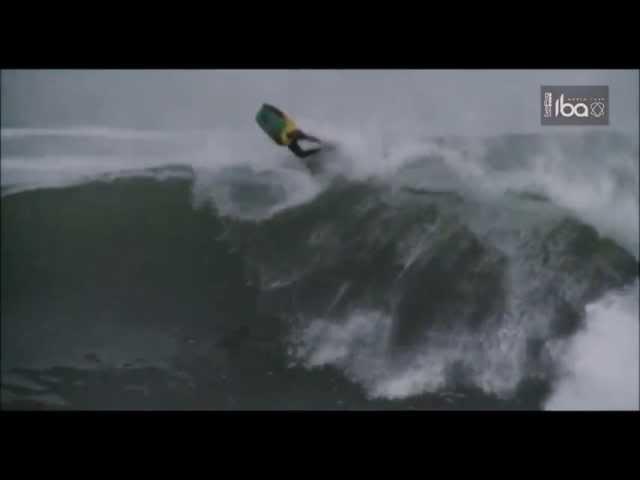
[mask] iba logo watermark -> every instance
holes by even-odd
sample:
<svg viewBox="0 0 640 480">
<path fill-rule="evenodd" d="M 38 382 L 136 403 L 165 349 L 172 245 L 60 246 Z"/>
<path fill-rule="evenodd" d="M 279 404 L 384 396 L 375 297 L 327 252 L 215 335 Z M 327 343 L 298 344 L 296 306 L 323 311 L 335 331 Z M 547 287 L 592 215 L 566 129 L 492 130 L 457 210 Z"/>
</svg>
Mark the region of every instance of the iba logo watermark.
<svg viewBox="0 0 640 480">
<path fill-rule="evenodd" d="M 609 125 L 609 86 L 541 86 L 541 125 Z"/>
</svg>

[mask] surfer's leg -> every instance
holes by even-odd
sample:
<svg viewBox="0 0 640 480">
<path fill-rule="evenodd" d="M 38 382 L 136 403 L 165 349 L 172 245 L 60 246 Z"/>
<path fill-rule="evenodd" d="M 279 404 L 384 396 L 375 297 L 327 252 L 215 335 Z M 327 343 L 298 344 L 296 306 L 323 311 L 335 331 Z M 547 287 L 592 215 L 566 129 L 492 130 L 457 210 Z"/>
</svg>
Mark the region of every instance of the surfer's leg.
<svg viewBox="0 0 640 480">
<path fill-rule="evenodd" d="M 300 140 L 306 140 L 318 143 L 322 143 L 319 139 L 306 133 L 299 130 L 298 131 L 297 138 L 295 139 Z"/>
<path fill-rule="evenodd" d="M 309 156 L 319 152 L 322 148 L 318 148 L 307 150 L 302 150 L 298 144 L 296 138 L 296 140 L 292 142 L 289 146 L 289 148 L 297 157 L 301 158 L 305 158 Z"/>
</svg>

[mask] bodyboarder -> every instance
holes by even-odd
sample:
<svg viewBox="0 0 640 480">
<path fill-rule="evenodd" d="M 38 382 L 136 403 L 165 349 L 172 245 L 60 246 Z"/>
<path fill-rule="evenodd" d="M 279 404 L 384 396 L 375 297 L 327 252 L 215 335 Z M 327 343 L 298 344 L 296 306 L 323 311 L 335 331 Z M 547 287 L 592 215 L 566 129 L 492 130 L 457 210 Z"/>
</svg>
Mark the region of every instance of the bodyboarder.
<svg viewBox="0 0 640 480">
<path fill-rule="evenodd" d="M 306 140 L 317 143 L 321 145 L 322 143 L 319 139 L 304 132 L 298 128 L 293 120 L 283 112 L 274 106 L 267 104 L 263 104 L 256 116 L 256 122 L 275 143 L 282 146 L 287 146 L 298 158 L 305 158 L 321 151 L 322 147 L 313 148 L 308 150 L 303 150 L 298 143 L 301 140 Z"/>
</svg>

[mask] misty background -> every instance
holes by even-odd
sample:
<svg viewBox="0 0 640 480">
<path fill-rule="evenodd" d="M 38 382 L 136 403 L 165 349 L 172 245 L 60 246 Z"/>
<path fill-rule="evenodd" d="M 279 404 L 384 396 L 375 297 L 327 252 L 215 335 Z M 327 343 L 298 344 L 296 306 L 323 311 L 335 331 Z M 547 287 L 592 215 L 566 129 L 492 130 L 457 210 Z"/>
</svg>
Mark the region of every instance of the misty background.
<svg viewBox="0 0 640 480">
<path fill-rule="evenodd" d="M 78 126 L 101 126 L 147 130 L 206 130 L 218 128 L 253 127 L 255 112 L 262 102 L 274 103 L 295 117 L 331 122 L 338 126 L 373 122 L 390 127 L 407 128 L 414 126 L 427 135 L 453 134 L 470 135 L 529 132 L 576 132 L 575 127 L 540 127 L 540 85 L 547 84 L 586 85 L 602 84 L 610 87 L 610 126 L 605 128 L 638 135 L 638 72 L 629 70 L 567 70 L 382 70 L 10 70 L 2 73 L 2 128 L 25 127 L 40 128 Z"/>
</svg>

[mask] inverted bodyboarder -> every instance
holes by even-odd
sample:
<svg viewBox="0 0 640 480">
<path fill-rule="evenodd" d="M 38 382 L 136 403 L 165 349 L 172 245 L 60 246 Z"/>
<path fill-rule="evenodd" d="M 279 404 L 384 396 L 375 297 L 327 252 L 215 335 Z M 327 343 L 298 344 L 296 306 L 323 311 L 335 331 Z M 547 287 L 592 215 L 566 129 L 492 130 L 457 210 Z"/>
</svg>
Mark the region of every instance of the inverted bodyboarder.
<svg viewBox="0 0 640 480">
<path fill-rule="evenodd" d="M 279 109 L 269 104 L 263 104 L 256 116 L 256 122 L 275 143 L 282 146 L 287 146 L 298 158 L 305 158 L 315 154 L 323 150 L 322 146 L 303 151 L 298 142 L 301 140 L 306 140 L 323 145 L 319 139 L 304 132 L 298 128 L 292 119 Z"/>
</svg>

